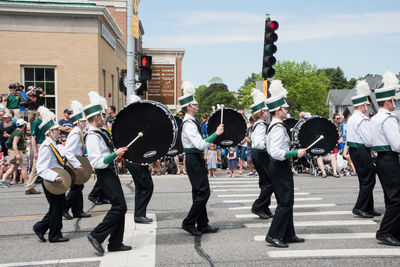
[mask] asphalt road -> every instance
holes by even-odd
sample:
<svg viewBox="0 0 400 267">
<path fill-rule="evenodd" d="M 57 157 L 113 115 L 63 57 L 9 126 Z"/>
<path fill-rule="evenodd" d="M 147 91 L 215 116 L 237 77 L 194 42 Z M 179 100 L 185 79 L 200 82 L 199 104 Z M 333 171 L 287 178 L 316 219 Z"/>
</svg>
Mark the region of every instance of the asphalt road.
<svg viewBox="0 0 400 267">
<path fill-rule="evenodd" d="M 379 244 L 374 237 L 382 216 L 371 219 L 359 218 L 350 214 L 358 193 L 357 177 L 328 178 L 324 179 L 301 175 L 295 176 L 295 198 L 294 219 L 297 236 L 306 237 L 306 243 L 292 244 L 286 249 L 271 248 L 264 240 L 270 220 L 261 220 L 250 214 L 250 207 L 258 192 L 258 179 L 245 176 L 231 178 L 224 172 L 220 172 L 216 178 L 209 178 L 212 192 L 208 204 L 208 214 L 211 224 L 222 228 L 218 234 L 207 234 L 195 238 L 179 228 L 191 205 L 191 187 L 186 175 L 166 175 L 154 177 L 155 191 L 147 212 L 156 220 L 152 225 L 138 225 L 133 222 L 134 205 L 133 200 L 134 185 L 130 176 L 120 176 L 128 206 L 125 230 L 125 243 L 133 245 L 133 252 L 107 253 L 103 257 L 99 257 L 89 243 L 86 236 L 102 219 L 110 205 L 95 206 L 86 198 L 95 182 L 89 181 L 84 188 L 85 210 L 94 215 L 90 218 L 69 221 L 63 220 L 63 234 L 70 238 L 70 242 L 55 244 L 39 242 L 31 227 L 47 212 L 48 204 L 43 194 L 26 196 L 22 186 L 18 185 L 7 188 L 0 188 L 0 266 L 180 266 L 382 266 L 398 266 L 400 257 L 400 249 Z M 382 189 L 378 181 L 374 193 L 376 210 L 384 212 Z M 273 199 L 272 206 L 277 203 Z"/>
</svg>

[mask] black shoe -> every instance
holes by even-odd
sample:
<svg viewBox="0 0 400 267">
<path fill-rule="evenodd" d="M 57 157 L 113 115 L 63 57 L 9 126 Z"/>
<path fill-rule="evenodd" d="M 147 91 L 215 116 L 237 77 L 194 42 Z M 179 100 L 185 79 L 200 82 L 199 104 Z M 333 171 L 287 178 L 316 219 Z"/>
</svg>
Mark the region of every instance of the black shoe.
<svg viewBox="0 0 400 267">
<path fill-rule="evenodd" d="M 269 215 L 264 212 L 258 212 L 252 209 L 251 212 L 256 215 L 259 216 L 260 219 L 269 219 L 270 217 Z"/>
<path fill-rule="evenodd" d="M 97 205 L 101 205 L 104 203 L 98 199 L 98 198 L 90 196 L 88 196 L 88 198 L 92 203 L 93 201 L 93 204 Z"/>
<path fill-rule="evenodd" d="M 363 211 L 353 208 L 353 212 L 352 210 L 353 214 L 354 214 L 363 218 L 373 218 L 373 215 L 372 215 L 367 212 Z"/>
<path fill-rule="evenodd" d="M 199 228 L 198 229 L 200 232 L 204 234 L 209 233 L 215 233 L 219 231 L 219 227 L 216 227 L 208 225 L 207 226 Z"/>
<path fill-rule="evenodd" d="M 271 245 L 275 247 L 282 248 L 286 248 L 290 246 L 286 243 L 285 243 L 281 240 L 277 238 L 273 238 L 268 236 L 267 235 L 265 241 L 269 243 Z"/>
<path fill-rule="evenodd" d="M 273 218 L 274 215 L 268 208 L 265 212 L 265 214 L 269 216 L 271 218 Z"/>
<path fill-rule="evenodd" d="M 400 246 L 400 241 L 395 238 L 391 235 L 381 235 L 377 234 L 375 238 L 383 244 L 391 246 Z"/>
<path fill-rule="evenodd" d="M 69 212 L 65 210 L 63 213 L 63 217 L 68 220 L 72 220 L 74 218 L 68 213 Z"/>
<path fill-rule="evenodd" d="M 289 238 L 284 240 L 287 243 L 300 243 L 305 242 L 305 239 L 303 238 L 299 238 L 299 237 L 295 235 Z"/>
<path fill-rule="evenodd" d="M 108 245 L 108 250 L 109 252 L 124 251 L 131 250 L 132 248 L 133 247 L 129 246 L 122 244 L 121 246 L 117 248 L 113 248 L 109 246 Z"/>
<path fill-rule="evenodd" d="M 86 218 L 91 217 L 91 214 L 83 212 L 75 215 L 74 213 L 73 217 L 76 218 Z"/>
<path fill-rule="evenodd" d="M 153 219 L 145 217 L 135 217 L 134 220 L 136 223 L 140 223 L 147 224 L 153 222 Z"/>
<path fill-rule="evenodd" d="M 372 211 L 368 211 L 368 213 L 374 216 L 381 216 L 382 214 L 374 210 L 370 210 Z"/>
<path fill-rule="evenodd" d="M 35 229 L 35 227 L 33 227 L 33 230 L 34 232 L 38 237 L 41 242 L 46 242 L 46 239 L 44 237 L 44 233 L 42 233 Z"/>
<path fill-rule="evenodd" d="M 104 250 L 100 242 L 96 239 L 90 234 L 88 236 L 89 243 L 90 242 L 97 252 L 101 255 L 105 254 L 104 253 Z"/>
<path fill-rule="evenodd" d="M 111 201 L 107 199 L 102 199 L 99 201 L 103 204 L 111 204 Z"/>
<path fill-rule="evenodd" d="M 197 229 L 196 227 L 192 225 L 188 225 L 182 224 L 182 226 L 181 226 L 183 230 L 187 231 L 189 233 L 194 236 L 201 236 L 202 234 L 202 232 L 198 230 Z"/>
<path fill-rule="evenodd" d="M 53 243 L 60 242 L 65 242 L 69 241 L 69 238 L 63 237 L 61 237 L 53 240 L 49 239 L 49 242 Z"/>
</svg>

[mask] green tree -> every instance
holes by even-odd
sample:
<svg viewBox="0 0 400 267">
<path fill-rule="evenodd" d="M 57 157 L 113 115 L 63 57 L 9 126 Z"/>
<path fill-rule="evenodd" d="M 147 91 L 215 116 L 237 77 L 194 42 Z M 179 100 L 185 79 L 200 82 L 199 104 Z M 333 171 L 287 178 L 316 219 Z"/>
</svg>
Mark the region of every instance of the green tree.
<svg viewBox="0 0 400 267">
<path fill-rule="evenodd" d="M 205 85 L 200 85 L 199 87 L 195 89 L 195 98 L 198 102 L 200 100 L 201 96 L 201 95 L 208 87 Z"/>
<path fill-rule="evenodd" d="M 223 83 L 223 82 L 222 78 L 218 77 L 214 77 L 212 78 L 208 81 L 210 84 L 219 83 Z"/>
<path fill-rule="evenodd" d="M 200 115 L 204 113 L 211 113 L 212 111 L 212 106 L 216 106 L 218 104 L 223 104 L 227 107 L 233 108 L 236 109 L 240 108 L 238 101 L 234 95 L 234 93 L 229 91 L 216 91 L 204 99 L 199 106 L 199 110 L 198 114 Z"/>
<path fill-rule="evenodd" d="M 348 83 L 346 78 L 345 78 L 343 70 L 339 67 L 335 68 L 329 68 L 321 69 L 318 71 L 324 72 L 329 77 L 330 81 L 328 89 L 349 89 L 349 83 Z"/>
<path fill-rule="evenodd" d="M 200 96 L 199 100 L 202 101 L 215 92 L 219 91 L 222 92 L 227 92 L 229 91 L 227 85 L 226 85 L 223 83 L 213 83 L 200 94 Z"/>
<path fill-rule="evenodd" d="M 239 89 L 239 101 L 241 106 L 245 109 L 249 109 L 251 104 L 253 104 L 253 100 L 251 96 L 251 91 L 252 93 L 253 88 L 256 88 L 256 81 L 260 81 L 263 80 L 261 74 L 258 74 L 252 73 L 245 81 L 243 86 Z"/>
</svg>

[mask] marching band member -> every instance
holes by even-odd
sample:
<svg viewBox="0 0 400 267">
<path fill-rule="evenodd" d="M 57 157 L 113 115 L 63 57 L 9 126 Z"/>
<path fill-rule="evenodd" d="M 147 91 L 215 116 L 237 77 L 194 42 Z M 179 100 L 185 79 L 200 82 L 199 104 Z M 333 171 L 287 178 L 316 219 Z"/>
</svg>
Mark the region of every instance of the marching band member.
<svg viewBox="0 0 400 267">
<path fill-rule="evenodd" d="M 368 100 L 368 96 L 370 93 L 369 85 L 365 80 L 357 81 L 356 89 L 357 95 L 351 98 L 354 108 L 354 112 L 348 121 L 347 126 L 347 144 L 349 147 L 350 158 L 354 164 L 359 180 L 359 188 L 360 188 L 357 201 L 353 209 L 353 214 L 357 215 L 364 218 L 373 218 L 373 216 L 378 216 L 382 215 L 374 210 L 373 190 L 376 182 L 376 177 L 375 167 L 372 160 L 371 153 L 371 136 L 369 126 L 370 120 L 365 114 L 367 111 L 370 104 Z"/>
<path fill-rule="evenodd" d="M 376 239 L 386 245 L 396 246 L 400 246 L 400 166 L 399 162 L 400 144 L 400 126 L 398 118 L 391 113 L 395 109 L 396 103 L 396 88 L 399 88 L 399 81 L 393 73 L 387 72 L 383 76 L 384 88 L 375 90 L 375 94 L 379 109 L 376 115 L 372 117 L 370 124 L 370 129 L 371 133 L 374 137 L 372 140 L 373 150 L 378 153 L 376 164 L 378 176 L 384 191 L 386 210 L 376 235 Z"/>
<path fill-rule="evenodd" d="M 188 232 L 194 236 L 199 236 L 205 233 L 216 233 L 220 228 L 211 226 L 207 223 L 209 222 L 207 214 L 206 206 L 210 193 L 210 189 L 207 170 L 203 156 L 203 150 L 207 148 L 217 137 L 223 133 L 224 129 L 222 124 L 219 125 L 215 133 L 211 134 L 203 141 L 200 124 L 193 118 L 198 111 L 198 104 L 194 97 L 194 88 L 190 82 L 184 82 L 183 86 L 184 96 L 180 97 L 179 101 L 183 109 L 186 114 L 183 120 L 182 127 L 182 142 L 184 150 L 186 154 L 186 169 L 192 188 L 192 199 L 193 203 L 188 214 L 182 223 L 182 229 Z"/>
<path fill-rule="evenodd" d="M 131 250 L 132 246 L 127 246 L 122 243 L 123 239 L 125 219 L 125 214 L 127 210 L 126 202 L 119 178 L 113 166 L 113 160 L 123 155 L 128 148 L 124 147 L 118 148 L 115 152 L 109 138 L 100 130 L 104 125 L 104 119 L 101 113 L 105 111 L 107 107 L 107 103 L 105 99 L 101 97 L 95 92 L 89 92 L 90 104 L 83 109 L 89 124 L 89 127 L 86 139 L 86 143 L 89 161 L 95 170 L 100 187 L 106 196 L 111 202 L 111 208 L 106 215 L 103 220 L 88 236 L 89 241 L 100 255 L 104 255 L 104 251 L 102 244 L 106 238 L 110 235 L 108 247 L 108 251 L 120 251 Z"/>
<path fill-rule="evenodd" d="M 39 150 L 37 162 L 36 166 L 39 177 L 50 182 L 59 183 L 63 182 L 63 177 L 60 177 L 58 173 L 52 170 L 54 168 L 59 168 L 63 169 L 64 163 L 62 158 L 56 147 L 55 141 L 58 137 L 60 133 L 58 124 L 54 122 L 55 115 L 44 106 L 39 107 L 39 112 L 42 118 L 42 122 L 39 126 L 40 130 L 46 135 L 46 139 L 42 144 Z M 47 242 L 44 236 L 49 228 L 49 242 L 64 242 L 69 241 L 69 238 L 63 237 L 61 232 L 62 226 L 62 216 L 65 204 L 65 193 L 58 195 L 52 193 L 47 190 L 43 181 L 43 187 L 46 198 L 49 203 L 49 210 L 42 220 L 38 222 L 33 226 L 33 230 L 42 242 Z"/>
<path fill-rule="evenodd" d="M 272 218 L 273 215 L 269 208 L 271 201 L 271 196 L 273 192 L 270 175 L 268 170 L 269 166 L 269 158 L 266 145 L 266 138 L 267 126 L 266 121 L 268 114 L 265 102 L 266 100 L 264 95 L 259 89 L 253 89 L 252 95 L 254 104 L 250 108 L 252 109 L 253 117 L 255 121 L 251 131 L 251 140 L 252 158 L 254 166 L 259 176 L 259 181 L 260 193 L 258 199 L 256 199 L 252 206 L 251 212 L 257 215 L 262 219 Z"/>
<path fill-rule="evenodd" d="M 276 247 L 288 247 L 288 243 L 295 243 L 304 242 L 304 239 L 296 236 L 293 221 L 294 189 L 293 173 L 290 166 L 289 159 L 293 157 L 302 157 L 306 154 L 306 149 L 290 150 L 290 138 L 285 126 L 283 125 L 283 121 L 287 116 L 288 106 L 285 100 L 287 93 L 280 80 L 273 80 L 270 87 L 271 97 L 266 102 L 269 111 L 272 116 L 272 120 L 267 132 L 267 149 L 270 156 L 270 164 L 269 171 L 277 202 L 277 207 L 266 238 L 266 242 Z"/>
<path fill-rule="evenodd" d="M 84 156 L 86 153 L 86 147 L 84 139 L 83 132 L 86 126 L 86 119 L 83 115 L 83 105 L 78 101 L 71 101 L 71 107 L 73 114 L 70 119 L 74 125 L 74 127 L 70 132 L 67 138 L 65 148 L 65 156 L 68 161 L 74 169 L 75 169 L 81 174 L 84 170 L 76 156 Z M 83 196 L 82 191 L 85 185 L 72 184 L 70 190 L 66 197 L 66 204 L 65 209 L 63 215 L 66 219 L 91 217 L 91 214 L 83 212 Z M 71 207 L 73 218 L 68 212 Z"/>
</svg>

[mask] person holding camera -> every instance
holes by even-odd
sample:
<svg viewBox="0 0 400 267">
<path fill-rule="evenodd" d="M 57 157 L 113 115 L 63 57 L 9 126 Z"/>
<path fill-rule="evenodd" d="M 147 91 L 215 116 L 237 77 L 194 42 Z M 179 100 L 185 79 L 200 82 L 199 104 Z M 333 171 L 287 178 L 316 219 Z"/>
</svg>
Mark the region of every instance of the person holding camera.
<svg viewBox="0 0 400 267">
<path fill-rule="evenodd" d="M 24 100 L 19 89 L 19 85 L 18 87 L 18 91 L 15 84 L 10 84 L 9 87 L 10 93 L 4 95 L 4 102 L 7 102 L 6 107 L 9 110 L 13 110 L 16 120 L 20 118 L 20 102 Z"/>
<path fill-rule="evenodd" d="M 27 96 L 29 100 L 28 107 L 28 122 L 32 125 L 34 121 L 38 118 L 38 109 L 40 105 L 40 99 L 44 97 L 46 95 L 45 94 L 44 90 L 40 87 L 29 86 L 28 89 Z"/>
</svg>

